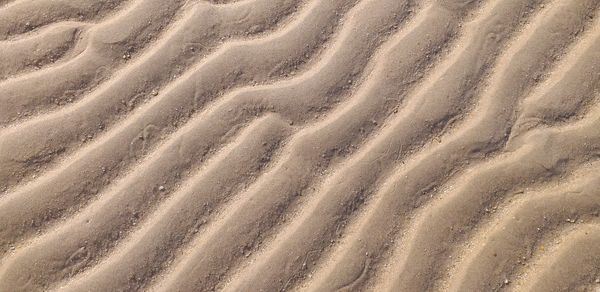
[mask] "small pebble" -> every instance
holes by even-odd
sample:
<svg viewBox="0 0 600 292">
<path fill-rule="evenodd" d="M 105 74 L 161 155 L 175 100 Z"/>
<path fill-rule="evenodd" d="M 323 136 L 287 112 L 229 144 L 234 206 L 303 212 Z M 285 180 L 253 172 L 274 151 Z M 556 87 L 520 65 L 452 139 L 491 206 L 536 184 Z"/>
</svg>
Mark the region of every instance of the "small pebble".
<svg viewBox="0 0 600 292">
<path fill-rule="evenodd" d="M 161 185 L 161 187 L 160 185 L 158 189 L 160 190 L 158 191 L 164 191 L 165 189 L 165 187 Z"/>
</svg>

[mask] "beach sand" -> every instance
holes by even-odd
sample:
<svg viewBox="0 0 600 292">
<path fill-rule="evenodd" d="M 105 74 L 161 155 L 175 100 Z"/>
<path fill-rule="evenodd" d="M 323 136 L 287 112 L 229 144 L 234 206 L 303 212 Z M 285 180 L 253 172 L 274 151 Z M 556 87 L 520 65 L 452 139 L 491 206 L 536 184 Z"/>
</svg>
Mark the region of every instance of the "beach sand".
<svg viewBox="0 0 600 292">
<path fill-rule="evenodd" d="M 545 291 L 600 291 L 600 0 L 4 0 L 0 0 L 0 291 Z"/>
</svg>

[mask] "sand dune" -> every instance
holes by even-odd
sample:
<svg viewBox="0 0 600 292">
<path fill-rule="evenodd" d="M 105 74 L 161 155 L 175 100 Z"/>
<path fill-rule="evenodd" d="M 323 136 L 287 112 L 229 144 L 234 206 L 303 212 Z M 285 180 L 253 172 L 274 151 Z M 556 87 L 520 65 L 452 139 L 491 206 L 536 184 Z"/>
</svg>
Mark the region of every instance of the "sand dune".
<svg viewBox="0 0 600 292">
<path fill-rule="evenodd" d="M 600 288 L 600 72 L 600 0 L 239 0 L 104 0 L 100 1 L 0 0 L 0 291 L 513 291 L 593 291 Z"/>
</svg>

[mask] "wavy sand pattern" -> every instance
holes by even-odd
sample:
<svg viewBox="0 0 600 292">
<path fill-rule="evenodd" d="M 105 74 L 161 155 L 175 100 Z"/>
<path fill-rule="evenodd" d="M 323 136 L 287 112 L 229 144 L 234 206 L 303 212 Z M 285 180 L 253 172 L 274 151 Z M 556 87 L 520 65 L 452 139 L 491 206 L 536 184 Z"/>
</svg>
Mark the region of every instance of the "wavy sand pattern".
<svg viewBox="0 0 600 292">
<path fill-rule="evenodd" d="M 103 0 L 0 0 L 0 291 L 548 291 L 600 291 L 600 0 Z"/>
</svg>

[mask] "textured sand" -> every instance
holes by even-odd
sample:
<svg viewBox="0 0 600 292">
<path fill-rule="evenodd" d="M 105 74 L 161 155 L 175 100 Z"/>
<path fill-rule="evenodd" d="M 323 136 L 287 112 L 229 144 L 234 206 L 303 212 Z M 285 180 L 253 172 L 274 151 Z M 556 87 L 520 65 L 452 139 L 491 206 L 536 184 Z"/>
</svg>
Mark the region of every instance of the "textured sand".
<svg viewBox="0 0 600 292">
<path fill-rule="evenodd" d="M 0 291 L 579 291 L 600 291 L 600 0 L 0 0 Z"/>
</svg>

